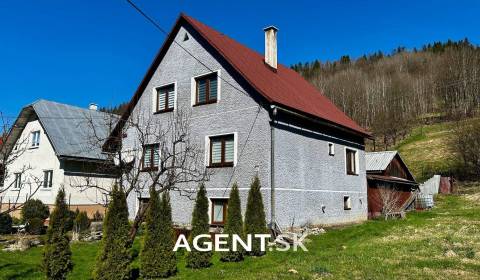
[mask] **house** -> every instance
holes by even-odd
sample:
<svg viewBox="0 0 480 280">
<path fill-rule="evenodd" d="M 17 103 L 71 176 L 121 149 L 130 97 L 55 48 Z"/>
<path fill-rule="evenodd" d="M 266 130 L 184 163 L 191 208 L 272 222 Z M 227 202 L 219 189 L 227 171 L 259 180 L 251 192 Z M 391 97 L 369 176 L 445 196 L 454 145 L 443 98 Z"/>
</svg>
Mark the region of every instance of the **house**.
<svg viewBox="0 0 480 280">
<path fill-rule="evenodd" d="M 277 29 L 271 26 L 264 29 L 266 53 L 262 55 L 189 16 L 181 14 L 137 89 L 120 121 L 110 138 L 122 140 L 121 150 L 143 150 L 145 154 L 142 158 L 146 166 L 159 166 L 158 157 L 152 157 L 158 150 L 158 143 L 150 143 L 140 148 L 133 138 L 134 131 L 121 132 L 126 120 L 152 120 L 160 125 L 167 122 L 177 110 L 187 110 L 190 115 L 191 139 L 201 147 L 205 159 L 202 168 L 213 171 L 213 176 L 205 183 L 210 203 L 210 224 L 220 225 L 224 224 L 229 191 L 234 182 L 238 182 L 242 203 L 242 208 L 245 212 L 249 186 L 257 174 L 260 180 L 267 220 L 276 222 L 282 227 L 310 224 L 337 224 L 357 222 L 367 220 L 367 192 L 365 166 L 365 148 L 364 141 L 370 134 L 342 112 L 331 101 L 294 71 L 277 62 Z M 172 191 L 171 196 L 174 223 L 184 225 L 190 224 L 193 200 Z M 134 217 L 141 202 L 149 194 L 132 192 L 128 199 L 130 218 Z M 188 189 L 197 188 L 197 182 L 184 186 Z"/>
<path fill-rule="evenodd" d="M 7 167 L 8 173 L 5 179 L 4 190 L 0 194 L 3 209 L 16 203 L 20 205 L 28 198 L 38 199 L 50 206 L 54 205 L 57 192 L 61 187 L 65 188 L 69 205 L 72 210 L 78 209 L 92 215 L 97 211 L 104 212 L 105 194 L 113 184 L 114 174 L 110 169 L 111 165 L 101 151 L 101 145 L 94 145 L 93 141 L 96 137 L 105 139 L 109 131 L 109 122 L 113 119 L 110 115 L 97 111 L 96 106 L 91 105 L 89 109 L 80 108 L 68 105 L 45 100 L 39 100 L 23 108 L 9 133 L 5 146 L 11 160 Z"/>
<path fill-rule="evenodd" d="M 413 203 L 418 189 L 418 184 L 397 151 L 384 151 L 382 152 L 367 152 L 365 156 L 366 160 L 366 167 L 368 187 L 368 207 L 369 217 L 376 217 L 381 215 L 383 207 L 386 203 L 391 203 L 395 205 L 398 211 L 402 211 L 414 207 Z"/>
</svg>

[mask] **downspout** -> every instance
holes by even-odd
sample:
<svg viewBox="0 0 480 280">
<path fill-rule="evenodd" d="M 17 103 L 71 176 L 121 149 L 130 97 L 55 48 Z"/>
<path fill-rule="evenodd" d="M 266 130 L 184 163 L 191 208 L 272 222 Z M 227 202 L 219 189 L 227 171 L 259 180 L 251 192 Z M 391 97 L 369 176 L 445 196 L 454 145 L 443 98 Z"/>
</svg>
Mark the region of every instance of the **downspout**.
<svg viewBox="0 0 480 280">
<path fill-rule="evenodd" d="M 271 127 L 271 131 L 270 129 L 271 135 L 271 157 L 270 162 L 271 164 L 270 168 L 271 168 L 270 172 L 271 178 L 270 177 L 271 189 L 271 197 L 270 195 L 271 204 L 270 209 L 271 207 L 271 213 L 270 228 L 274 229 L 275 225 L 275 164 L 274 166 L 275 158 L 274 148 L 275 146 L 275 136 L 274 123 L 277 112 L 277 107 L 274 105 L 271 106 L 272 112 L 272 120 L 270 125 Z"/>
</svg>

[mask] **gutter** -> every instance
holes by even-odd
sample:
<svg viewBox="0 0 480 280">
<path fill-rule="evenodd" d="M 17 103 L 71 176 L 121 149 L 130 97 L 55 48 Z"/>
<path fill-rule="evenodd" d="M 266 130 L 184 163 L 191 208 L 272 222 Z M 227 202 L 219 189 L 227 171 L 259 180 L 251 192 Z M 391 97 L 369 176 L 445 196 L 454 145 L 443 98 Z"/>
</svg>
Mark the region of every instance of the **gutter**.
<svg viewBox="0 0 480 280">
<path fill-rule="evenodd" d="M 273 230 L 275 223 L 275 167 L 274 163 L 275 157 L 275 135 L 274 120 L 277 114 L 277 106 L 273 105 L 271 105 L 272 113 L 271 118 L 272 120 L 270 125 L 271 141 L 270 145 L 271 145 L 270 171 L 271 179 L 270 177 L 271 183 L 271 194 L 270 198 L 271 202 L 271 217 L 270 226 Z"/>
</svg>

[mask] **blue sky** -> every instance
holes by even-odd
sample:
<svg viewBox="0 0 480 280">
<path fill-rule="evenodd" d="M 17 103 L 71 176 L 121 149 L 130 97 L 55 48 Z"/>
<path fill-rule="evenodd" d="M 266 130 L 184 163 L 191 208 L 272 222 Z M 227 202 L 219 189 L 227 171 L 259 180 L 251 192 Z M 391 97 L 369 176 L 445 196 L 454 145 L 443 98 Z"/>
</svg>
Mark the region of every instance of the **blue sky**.
<svg viewBox="0 0 480 280">
<path fill-rule="evenodd" d="M 129 100 L 165 37 L 135 11 L 123 0 L 70 0 L 28 1 L 0 0 L 0 113 L 15 118 L 22 106 L 41 98 L 86 107 L 91 101 L 103 106 L 108 106 Z M 309 1 L 182 1 L 136 0 L 135 2 L 167 30 L 171 28 L 179 13 L 183 11 L 254 49 L 263 52 L 263 27 L 274 24 L 279 28 L 279 61 L 285 65 L 317 59 L 324 61 L 337 59 L 346 54 L 355 57 L 380 50 L 388 52 L 400 45 L 408 48 L 419 47 L 429 42 L 468 37 L 475 44 L 480 44 L 480 1 Z"/>
</svg>

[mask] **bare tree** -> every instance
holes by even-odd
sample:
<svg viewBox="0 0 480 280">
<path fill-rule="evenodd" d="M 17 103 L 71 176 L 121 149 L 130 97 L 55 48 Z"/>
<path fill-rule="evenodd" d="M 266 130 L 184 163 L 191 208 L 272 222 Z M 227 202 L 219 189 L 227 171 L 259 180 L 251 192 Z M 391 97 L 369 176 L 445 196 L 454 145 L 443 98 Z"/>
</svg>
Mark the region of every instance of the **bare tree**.
<svg viewBox="0 0 480 280">
<path fill-rule="evenodd" d="M 461 160 L 463 164 L 463 171 L 465 174 L 460 175 L 467 176 L 471 176 L 477 179 L 480 175 L 480 122 L 476 121 L 472 122 L 461 121 L 456 124 L 455 131 L 454 135 L 453 142 L 455 149 Z"/>
<path fill-rule="evenodd" d="M 28 150 L 31 144 L 31 139 L 27 136 L 22 137 L 21 133 L 17 141 L 13 142 L 8 140 L 12 135 L 14 124 L 10 123 L 6 117 L 0 112 L 0 198 L 0 214 L 10 213 L 22 207 L 23 203 L 33 197 L 42 185 L 43 181 L 41 177 L 35 175 L 32 171 L 33 169 L 31 165 L 26 163 L 19 165 L 18 161 Z"/>
<path fill-rule="evenodd" d="M 207 180 L 211 174 L 204 166 L 203 150 L 197 144 L 199 139 L 193 139 L 190 130 L 190 118 L 189 111 L 179 108 L 169 115 L 168 120 L 160 122 L 156 116 L 149 114 L 139 114 L 131 115 L 128 119 L 123 120 L 114 115 L 110 115 L 111 120 L 105 120 L 112 124 L 123 122 L 121 126 L 111 125 L 110 137 L 102 137 L 100 133 L 94 133 L 93 137 L 89 137 L 89 145 L 102 146 L 108 151 L 109 161 L 102 167 L 117 174 L 116 184 L 124 190 L 127 196 L 133 195 L 138 196 L 146 195 L 149 189 L 153 188 L 159 192 L 168 191 L 177 191 L 183 196 L 191 198 L 196 192 L 196 185 Z M 130 233 L 132 242 L 142 221 L 149 203 L 141 203 L 135 216 Z M 83 185 L 77 185 L 81 188 L 98 188 L 96 184 L 88 185 L 90 178 L 86 178 Z M 94 132 L 95 123 L 90 119 L 86 119 Z M 109 193 L 108 189 L 102 189 L 103 192 Z M 114 162 L 114 166 L 108 163 Z M 158 165 L 152 163 L 158 161 Z"/>
<path fill-rule="evenodd" d="M 381 203 L 382 207 L 382 214 L 385 218 L 386 219 L 393 214 L 397 213 L 401 210 L 400 207 L 401 197 L 400 193 L 393 188 L 388 186 L 379 186 L 378 189 L 379 199 Z"/>
</svg>

